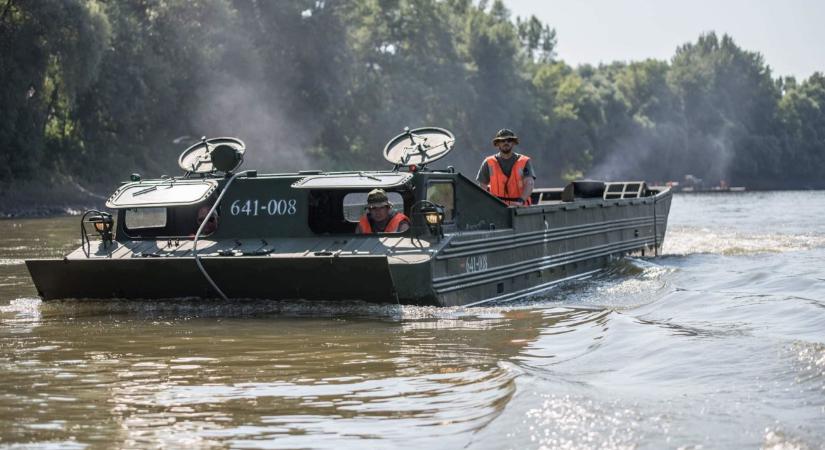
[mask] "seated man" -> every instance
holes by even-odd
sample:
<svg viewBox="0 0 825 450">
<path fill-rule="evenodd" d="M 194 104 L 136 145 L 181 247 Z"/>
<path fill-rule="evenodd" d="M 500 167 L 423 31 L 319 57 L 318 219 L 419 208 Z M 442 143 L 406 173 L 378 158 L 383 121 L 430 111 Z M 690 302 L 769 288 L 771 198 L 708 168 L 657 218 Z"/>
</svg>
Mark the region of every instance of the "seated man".
<svg viewBox="0 0 825 450">
<path fill-rule="evenodd" d="M 392 210 L 392 206 L 384 190 L 380 189 L 374 189 L 368 193 L 367 204 L 368 213 L 362 215 L 356 230 L 356 234 L 369 234 L 378 232 L 389 233 L 400 233 L 406 231 L 410 228 L 410 223 L 409 218 L 402 213 Z"/>
</svg>

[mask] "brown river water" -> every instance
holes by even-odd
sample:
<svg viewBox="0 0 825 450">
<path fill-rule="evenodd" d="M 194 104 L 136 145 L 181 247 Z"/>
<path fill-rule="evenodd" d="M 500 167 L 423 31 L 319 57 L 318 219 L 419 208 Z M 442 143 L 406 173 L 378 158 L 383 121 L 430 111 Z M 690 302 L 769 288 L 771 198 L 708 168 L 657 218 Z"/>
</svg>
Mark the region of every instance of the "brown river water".
<svg viewBox="0 0 825 450">
<path fill-rule="evenodd" d="M 676 195 L 662 257 L 621 260 L 596 277 L 563 285 L 516 304 L 468 308 L 405 307 L 359 303 L 316 303 L 268 301 L 39 301 L 22 260 L 30 257 L 57 257 L 79 246 L 79 217 L 0 220 L 0 448 L 651 448 L 718 448 L 825 449 L 825 225 L 825 192 L 770 192 L 766 193 Z"/>
</svg>

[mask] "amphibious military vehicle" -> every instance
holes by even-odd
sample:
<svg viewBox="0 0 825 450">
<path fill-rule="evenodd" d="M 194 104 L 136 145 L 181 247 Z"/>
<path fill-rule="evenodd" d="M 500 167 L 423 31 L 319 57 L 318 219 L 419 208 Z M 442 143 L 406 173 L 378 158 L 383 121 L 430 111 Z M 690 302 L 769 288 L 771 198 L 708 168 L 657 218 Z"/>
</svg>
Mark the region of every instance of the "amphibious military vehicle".
<svg viewBox="0 0 825 450">
<path fill-rule="evenodd" d="M 41 298 L 128 298 L 151 299 L 188 297 L 246 299 L 358 300 L 408 304 L 454 306 L 511 301 L 536 294 L 562 281 L 591 276 L 613 260 L 627 254 L 656 255 L 664 238 L 672 195 L 668 188 L 653 189 L 642 182 L 575 181 L 563 188 L 535 189 L 532 206 L 509 206 L 454 169 L 436 169 L 432 165 L 454 148 L 455 137 L 447 130 L 429 127 L 406 131 L 390 141 L 382 152 L 393 170 L 336 172 L 306 171 L 264 175 L 253 170 L 238 171 L 246 146 L 236 138 L 203 139 L 183 152 L 178 160 L 184 175 L 143 181 L 137 174 L 113 193 L 105 205 L 112 212 L 88 211 L 81 218 L 82 246 L 61 259 L 36 259 L 25 261 Z M 410 217 L 411 229 L 400 234 L 355 234 L 370 189 L 385 189 L 396 209 Z M 99 240 L 89 240 L 89 234 L 97 233 Z"/>
</svg>

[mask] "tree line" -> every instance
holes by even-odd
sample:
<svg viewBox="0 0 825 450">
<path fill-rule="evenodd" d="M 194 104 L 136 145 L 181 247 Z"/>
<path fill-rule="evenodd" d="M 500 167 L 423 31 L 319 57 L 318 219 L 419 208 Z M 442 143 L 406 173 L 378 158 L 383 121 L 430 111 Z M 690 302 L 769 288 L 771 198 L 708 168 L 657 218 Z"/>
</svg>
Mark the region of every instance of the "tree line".
<svg viewBox="0 0 825 450">
<path fill-rule="evenodd" d="M 751 188 L 825 188 L 825 76 L 819 72 L 802 81 L 775 76 L 760 54 L 740 48 L 730 36 L 707 33 L 677 48 L 670 61 L 651 60 L 574 68 L 557 58 L 555 29 L 533 17 L 515 18 L 500 1 L 444 0 L 294 0 L 277 2 L 240 0 L 1 0 L 0 13 L 0 187 L 46 174 L 52 178 L 68 177 L 88 183 L 111 183 L 138 169 L 150 176 L 176 173 L 176 155 L 200 136 L 236 135 L 248 143 L 247 166 L 265 170 L 384 168 L 388 166 L 378 155 L 386 142 L 406 126 L 438 125 L 455 132 L 458 145 L 446 161 L 473 177 L 483 157 L 494 151 L 489 141 L 499 128 L 513 128 L 521 139 L 520 150 L 532 156 L 542 187 L 577 178 L 681 180 L 689 173 L 714 185 L 722 181 Z"/>
</svg>

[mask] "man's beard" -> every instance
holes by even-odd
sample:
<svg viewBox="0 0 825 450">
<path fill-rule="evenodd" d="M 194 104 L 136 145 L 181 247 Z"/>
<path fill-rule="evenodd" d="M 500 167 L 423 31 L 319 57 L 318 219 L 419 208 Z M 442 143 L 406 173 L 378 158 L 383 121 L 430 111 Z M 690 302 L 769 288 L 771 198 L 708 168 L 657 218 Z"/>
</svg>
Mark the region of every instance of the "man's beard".
<svg viewBox="0 0 825 450">
<path fill-rule="evenodd" d="M 500 152 L 504 154 L 508 154 L 512 152 L 512 147 L 511 147 L 507 149 L 504 148 L 500 149 Z"/>
</svg>

